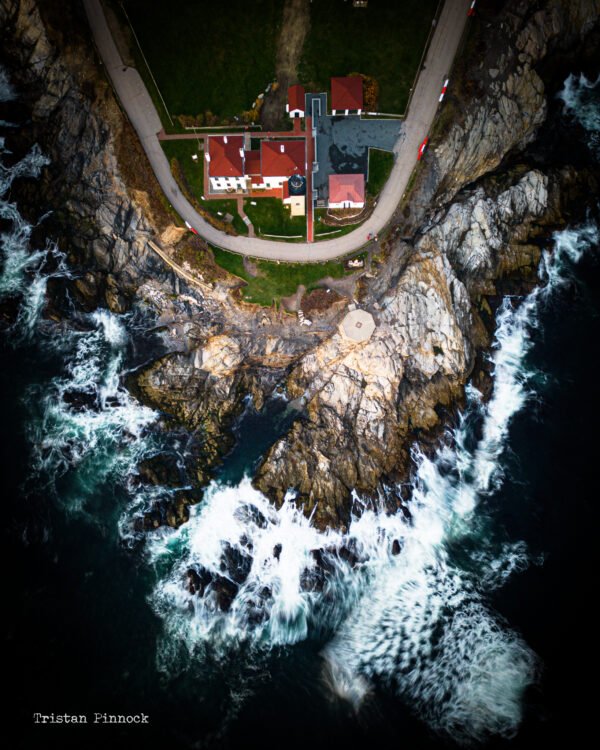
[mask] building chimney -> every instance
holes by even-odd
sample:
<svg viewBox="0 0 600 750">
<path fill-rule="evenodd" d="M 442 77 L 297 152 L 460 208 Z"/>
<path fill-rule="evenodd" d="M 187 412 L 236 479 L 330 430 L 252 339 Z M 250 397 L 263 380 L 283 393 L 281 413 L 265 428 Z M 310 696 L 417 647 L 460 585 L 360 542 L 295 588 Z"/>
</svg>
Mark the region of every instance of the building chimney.
<svg viewBox="0 0 600 750">
<path fill-rule="evenodd" d="M 283 153 L 285 152 L 285 148 L 284 144 L 280 144 L 280 152 Z"/>
<path fill-rule="evenodd" d="M 228 137 L 226 134 L 223 138 L 225 144 L 229 143 L 228 142 Z"/>
</svg>

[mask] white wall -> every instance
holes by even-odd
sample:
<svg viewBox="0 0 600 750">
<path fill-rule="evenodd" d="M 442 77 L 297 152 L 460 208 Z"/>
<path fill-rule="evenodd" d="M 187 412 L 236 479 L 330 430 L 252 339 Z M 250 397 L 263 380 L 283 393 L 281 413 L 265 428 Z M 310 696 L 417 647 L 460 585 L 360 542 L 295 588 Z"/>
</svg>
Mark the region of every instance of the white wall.
<svg viewBox="0 0 600 750">
<path fill-rule="evenodd" d="M 237 189 L 246 189 L 246 177 L 210 177 L 210 185 L 213 190 L 223 190 L 232 188 Z"/>
<path fill-rule="evenodd" d="M 280 188 L 283 184 L 288 178 L 286 177 L 263 177 L 263 181 L 259 184 L 252 185 L 255 188 L 265 188 L 267 189 Z"/>
<path fill-rule="evenodd" d="M 346 208 L 363 208 L 365 204 L 362 202 L 357 202 L 346 201 L 338 203 L 330 202 L 327 204 L 329 208 L 341 209 Z"/>
</svg>

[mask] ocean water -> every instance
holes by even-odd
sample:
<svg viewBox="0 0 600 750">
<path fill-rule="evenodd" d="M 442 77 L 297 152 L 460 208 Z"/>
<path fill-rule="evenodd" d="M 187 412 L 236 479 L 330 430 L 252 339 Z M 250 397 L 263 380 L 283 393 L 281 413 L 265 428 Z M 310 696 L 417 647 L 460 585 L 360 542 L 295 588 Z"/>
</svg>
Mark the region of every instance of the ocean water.
<svg viewBox="0 0 600 750">
<path fill-rule="evenodd" d="M 407 744 L 413 748 L 530 746 L 550 738 L 573 742 L 590 722 L 590 698 L 583 687 L 581 665 L 593 650 L 585 593 L 593 591 L 590 564 L 595 534 L 595 460 L 600 403 L 595 386 L 600 303 L 598 206 L 590 195 L 589 218 L 548 238 L 540 268 L 540 287 L 525 297 L 502 300 L 492 352 L 494 391 L 487 403 L 470 387 L 464 412 L 433 458 L 414 453 L 415 474 L 408 514 L 386 515 L 381 504 L 355 499 L 355 513 L 347 533 L 319 532 L 294 506 L 292 494 L 278 511 L 251 485 L 249 477 L 257 452 L 243 442 L 259 424 L 265 444 L 285 426 L 285 408 L 260 416 L 250 414 L 240 428 L 240 443 L 180 530 L 164 529 L 142 537 L 134 531 L 134 518 L 167 488 L 142 488 L 136 480 L 137 462 L 168 448 L 157 426 L 160 415 L 138 403 L 122 386 L 126 374 L 143 359 L 151 325 L 138 311 L 119 317 L 103 309 L 87 315 L 67 305 L 66 323 L 49 322 L 43 314 L 48 281 L 72 275 L 63 253 L 50 239 L 42 249 L 32 246 L 32 230 L 11 200 L 10 185 L 19 174 L 35 178 L 46 162 L 38 147 L 0 172 L 1 263 L 0 301 L 17 309 L 2 337 L 2 463 L 6 486 L 7 649 L 11 658 L 9 675 L 21 747 L 48 746 L 47 729 L 32 726 L 32 712 L 147 712 L 152 728 L 79 734 L 54 726 L 60 746 L 123 744 L 132 747 L 332 746 Z M 573 74 L 558 95 L 564 117 L 580 124 L 592 159 L 598 159 L 598 83 Z M 19 96 L 0 75 L 0 100 Z"/>
</svg>

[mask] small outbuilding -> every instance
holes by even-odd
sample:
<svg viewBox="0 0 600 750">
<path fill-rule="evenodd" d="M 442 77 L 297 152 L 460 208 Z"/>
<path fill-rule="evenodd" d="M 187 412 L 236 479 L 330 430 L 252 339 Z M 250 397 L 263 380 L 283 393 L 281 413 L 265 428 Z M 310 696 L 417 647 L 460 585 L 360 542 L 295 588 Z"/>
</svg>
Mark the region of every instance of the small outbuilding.
<svg viewBox="0 0 600 750">
<path fill-rule="evenodd" d="M 364 208 L 365 202 L 365 180 L 363 174 L 329 174 L 329 190 L 328 207 L 336 209 L 355 208 Z"/>
<path fill-rule="evenodd" d="M 286 105 L 286 110 L 291 118 L 304 118 L 305 114 L 305 90 L 303 86 L 299 84 L 295 84 L 288 88 L 288 101 Z"/>
<path fill-rule="evenodd" d="M 363 79 L 359 76 L 349 76 L 345 77 L 335 77 L 331 79 L 331 106 L 333 115 L 338 115 L 361 114 L 363 106 Z"/>
</svg>

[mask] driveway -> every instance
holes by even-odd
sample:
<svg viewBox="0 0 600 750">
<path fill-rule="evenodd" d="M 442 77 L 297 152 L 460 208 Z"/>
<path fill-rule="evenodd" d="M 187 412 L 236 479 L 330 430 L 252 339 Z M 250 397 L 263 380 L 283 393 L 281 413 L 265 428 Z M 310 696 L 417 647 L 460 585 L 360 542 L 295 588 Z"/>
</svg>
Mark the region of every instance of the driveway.
<svg viewBox="0 0 600 750">
<path fill-rule="evenodd" d="M 399 120 L 385 119 L 364 119 L 356 115 L 350 116 L 323 116 L 316 119 L 317 137 L 317 159 L 320 167 L 315 175 L 315 186 L 318 191 L 319 200 L 328 199 L 328 178 L 330 174 L 368 174 L 368 151 L 369 147 L 392 152 L 403 131 L 403 122 Z"/>
</svg>

